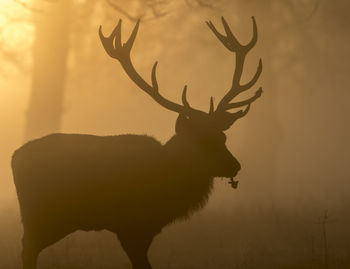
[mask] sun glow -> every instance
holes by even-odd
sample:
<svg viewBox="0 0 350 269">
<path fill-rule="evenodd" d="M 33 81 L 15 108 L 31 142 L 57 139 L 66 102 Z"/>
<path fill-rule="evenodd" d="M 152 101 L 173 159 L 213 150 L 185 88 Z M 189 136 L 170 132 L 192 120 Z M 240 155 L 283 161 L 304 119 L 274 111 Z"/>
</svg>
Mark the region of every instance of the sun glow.
<svg viewBox="0 0 350 269">
<path fill-rule="evenodd" d="M 4 14 L 7 13 L 12 16 L 15 16 L 17 12 L 26 11 L 25 9 L 29 9 L 31 8 L 30 6 L 32 1 L 30 0 L 0 0 L 0 14 Z"/>
<path fill-rule="evenodd" d="M 20 4 L 18 5 L 27 4 L 33 1 L 29 0 L 0 0 L 0 3 L 8 3 L 17 5 Z"/>
<path fill-rule="evenodd" d="M 4 53 L 10 53 L 15 52 L 26 49 L 31 46 L 33 38 L 33 26 L 30 20 L 30 11 L 26 4 L 30 2 L 21 0 L 17 1 L 13 0 L 0 0 L 0 44 Z"/>
</svg>

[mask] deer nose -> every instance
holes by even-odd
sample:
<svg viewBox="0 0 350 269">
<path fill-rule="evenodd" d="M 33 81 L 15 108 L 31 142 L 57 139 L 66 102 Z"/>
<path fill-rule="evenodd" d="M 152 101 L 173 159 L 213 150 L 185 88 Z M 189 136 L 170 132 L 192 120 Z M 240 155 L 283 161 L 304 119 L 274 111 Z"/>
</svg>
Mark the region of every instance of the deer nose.
<svg viewBox="0 0 350 269">
<path fill-rule="evenodd" d="M 234 160 L 234 166 L 233 164 L 234 170 L 234 176 L 238 175 L 237 174 L 241 169 L 241 165 L 235 158 Z"/>
</svg>

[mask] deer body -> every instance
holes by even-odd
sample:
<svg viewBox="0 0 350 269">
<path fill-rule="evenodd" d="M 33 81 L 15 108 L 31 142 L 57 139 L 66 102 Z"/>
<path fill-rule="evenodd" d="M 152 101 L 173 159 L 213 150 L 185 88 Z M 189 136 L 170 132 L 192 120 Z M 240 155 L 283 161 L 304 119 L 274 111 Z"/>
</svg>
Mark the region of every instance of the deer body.
<svg viewBox="0 0 350 269">
<path fill-rule="evenodd" d="M 67 134 L 54 134 L 30 142 L 15 152 L 12 163 L 15 183 L 20 201 L 23 222 L 27 228 L 36 230 L 47 229 L 53 229 L 49 232 L 62 229 L 59 233 L 66 235 L 79 229 L 84 230 L 97 230 L 106 229 L 116 232 L 123 227 L 127 228 L 135 224 L 151 228 L 158 232 L 166 225 L 178 218 L 186 218 L 194 210 L 203 206 L 208 197 L 211 188 L 213 175 L 199 171 L 194 170 L 199 164 L 193 163 L 187 158 L 190 153 L 178 143 L 172 152 L 168 149 L 172 147 L 166 144 L 162 145 L 154 139 L 148 136 L 126 135 L 101 137 L 89 135 Z M 48 226 L 50 221 L 54 227 Z"/>
<path fill-rule="evenodd" d="M 195 211 L 203 207 L 207 201 L 211 190 L 214 177 L 229 177 L 234 188 L 238 184 L 232 180 L 240 169 L 240 164 L 226 147 L 226 137 L 224 133 L 235 121 L 248 113 L 250 106 L 262 93 L 261 87 L 252 98 L 237 102 L 231 102 L 236 96 L 252 87 L 258 79 L 262 70 L 262 63 L 260 59 L 257 71 L 250 82 L 242 85 L 240 80 L 246 55 L 254 46 L 257 40 L 257 27 L 253 17 L 253 39 L 246 45 L 241 45 L 233 35 L 226 21 L 222 18 L 226 36 L 219 33 L 211 22 L 207 22 L 208 26 L 227 49 L 236 54 L 235 68 L 231 88 L 221 100 L 215 109 L 212 97 L 209 113 L 194 109 L 189 104 L 186 97 L 187 86 L 183 87 L 182 106 L 167 99 L 160 94 L 156 74 L 157 61 L 153 66 L 151 79 L 153 84 L 147 83 L 134 68 L 129 55 L 139 27 L 139 20 L 127 41 L 122 45 L 121 38 L 121 20 L 109 37 L 104 37 L 100 27 L 100 37 L 107 54 L 118 60 L 126 73 L 135 83 L 142 90 L 163 107 L 179 114 L 175 127 L 175 135 L 163 145 L 151 137 L 135 135 L 101 136 L 70 134 L 53 134 L 27 143 L 15 152 L 12 159 L 12 168 L 20 206 L 24 230 L 22 259 L 24 269 L 36 269 L 38 255 L 44 249 L 76 230 L 109 230 L 117 235 L 123 248 L 130 259 L 134 269 L 152 269 L 146 254 L 153 239 L 166 225 L 179 219 L 186 219 Z M 243 106 L 247 107 L 232 114 L 228 110 Z"/>
<path fill-rule="evenodd" d="M 146 251 L 154 236 L 161 232 L 162 228 L 175 220 L 188 218 L 191 213 L 204 206 L 208 198 L 212 186 L 213 176 L 199 169 L 198 163 L 201 159 L 200 152 L 189 148 L 186 142 L 180 143 L 182 139 L 175 136 L 164 146 L 149 136 L 126 135 L 102 137 L 98 136 L 73 134 L 54 134 L 29 142 L 15 152 L 12 161 L 13 174 L 21 209 L 24 232 L 23 245 L 29 251 L 24 253 L 24 263 L 34 269 L 35 257 L 41 250 L 53 244 L 69 234 L 79 230 L 109 230 L 117 235 L 127 253 L 134 259 L 127 246 L 131 242 L 137 242 L 145 236 L 147 243 L 141 251 Z"/>
</svg>

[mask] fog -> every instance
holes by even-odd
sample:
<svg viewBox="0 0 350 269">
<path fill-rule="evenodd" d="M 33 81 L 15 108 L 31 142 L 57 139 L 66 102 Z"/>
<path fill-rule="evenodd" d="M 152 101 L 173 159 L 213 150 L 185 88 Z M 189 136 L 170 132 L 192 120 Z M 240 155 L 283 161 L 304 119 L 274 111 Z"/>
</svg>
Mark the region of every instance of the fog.
<svg viewBox="0 0 350 269">
<path fill-rule="evenodd" d="M 252 104 L 249 114 L 238 121 L 227 132 L 227 146 L 243 166 L 237 177 L 239 188 L 233 190 L 226 179 L 215 178 L 215 187 L 207 206 L 188 220 L 166 227 L 150 248 L 150 259 L 157 268 L 348 268 L 350 261 L 348 254 L 350 248 L 349 185 L 350 173 L 348 167 L 350 126 L 347 117 L 350 111 L 348 73 L 350 69 L 349 31 L 350 19 L 348 15 L 350 5 L 346 0 L 328 1 L 273 1 L 221 1 L 210 8 L 186 1 L 170 2 L 161 9 L 167 15 L 155 16 L 141 1 L 119 2 L 119 6 L 135 17 L 145 12 L 132 52 L 132 59 L 137 69 L 147 81 L 151 81 L 151 72 L 154 61 L 158 61 L 157 76 L 161 93 L 172 101 L 180 103 L 183 85 L 188 84 L 188 100 L 193 107 L 208 112 L 211 95 L 217 104 L 230 87 L 234 68 L 234 55 L 224 48 L 208 28 L 204 21 L 211 20 L 222 31 L 220 17 L 224 16 L 242 44 L 250 40 L 252 32 L 251 16 L 255 16 L 259 33 L 258 43 L 247 58 L 242 79 L 247 82 L 254 73 L 260 56 L 263 62 L 263 72 L 256 86 L 241 98 L 251 96 L 259 85 L 263 87 L 263 95 Z M 48 66 L 39 76 L 52 79 L 52 85 L 63 84 L 62 100 L 57 127 L 53 127 L 50 108 L 59 100 L 44 94 L 40 100 L 41 114 L 36 123 L 39 127 L 28 136 L 29 121 L 33 103 L 34 58 L 38 23 L 48 23 L 51 12 L 60 18 L 54 3 L 37 0 L 24 5 L 9 1 L 0 1 L 0 208 L 0 268 L 19 268 L 22 229 L 16 192 L 12 177 L 10 163 L 12 152 L 28 140 L 53 132 L 94 134 L 99 135 L 130 134 L 147 134 L 165 143 L 174 133 L 176 113 L 164 109 L 133 84 L 117 61 L 107 56 L 98 37 L 99 24 L 106 35 L 113 29 L 119 18 L 123 18 L 123 40 L 127 38 L 136 23 L 103 1 L 73 1 L 66 30 L 68 41 L 66 71 L 63 82 L 52 74 L 61 74 L 54 66 Z M 42 253 L 39 260 L 39 268 L 131 268 L 116 238 L 111 233 L 103 232 L 78 232 L 71 235 Z M 324 227 L 326 232 L 328 252 L 325 254 Z M 60 52 L 52 51 L 48 57 Z"/>
</svg>

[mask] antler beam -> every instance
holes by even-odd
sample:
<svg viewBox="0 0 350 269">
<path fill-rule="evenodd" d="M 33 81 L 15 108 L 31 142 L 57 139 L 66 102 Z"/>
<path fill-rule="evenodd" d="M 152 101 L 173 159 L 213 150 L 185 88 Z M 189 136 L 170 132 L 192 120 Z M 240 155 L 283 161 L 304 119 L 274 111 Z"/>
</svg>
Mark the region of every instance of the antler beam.
<svg viewBox="0 0 350 269">
<path fill-rule="evenodd" d="M 117 59 L 121 64 L 123 68 L 127 74 L 134 82 L 137 86 L 149 95 L 159 104 L 164 107 L 168 109 L 179 113 L 184 112 L 197 111 L 190 107 L 186 97 L 186 92 L 187 86 L 184 88 L 182 97 L 183 105 L 178 104 L 171 101 L 163 97 L 159 92 L 159 88 L 156 76 L 156 70 L 158 62 L 155 62 L 152 69 L 151 76 L 152 85 L 146 82 L 139 74 L 136 70 L 133 65 L 130 57 L 130 53 L 136 37 L 139 28 L 140 20 L 138 20 L 128 40 L 123 44 L 121 38 L 121 28 L 122 20 L 119 20 L 118 24 L 109 36 L 105 37 L 102 32 L 102 28 L 100 25 L 99 31 L 99 35 L 104 48 L 110 57 Z"/>
<path fill-rule="evenodd" d="M 260 58 L 258 67 L 256 72 L 252 79 L 248 83 L 241 85 L 241 80 L 245 58 L 248 53 L 255 45 L 257 41 L 258 36 L 257 31 L 257 27 L 256 22 L 254 17 L 252 17 L 253 25 L 253 36 L 250 42 L 246 45 L 242 45 L 233 34 L 226 20 L 222 17 L 222 22 L 226 35 L 224 35 L 219 32 L 211 21 L 206 22 L 208 26 L 225 47 L 232 52 L 236 53 L 236 61 L 235 68 L 233 76 L 231 88 L 221 100 L 219 103 L 215 112 L 224 112 L 227 110 L 251 104 L 253 102 L 262 95 L 262 88 L 260 87 L 256 92 L 254 96 L 244 101 L 238 102 L 230 103 L 236 96 L 245 91 L 251 88 L 257 81 L 262 71 L 262 61 Z M 243 113 L 244 115 L 247 113 Z"/>
<path fill-rule="evenodd" d="M 222 23 L 225 31 L 225 35 L 220 33 L 215 27 L 211 21 L 206 22 L 209 27 L 215 35 L 225 47 L 236 55 L 235 67 L 232 80 L 232 85 L 230 89 L 220 101 L 215 111 L 214 108 L 213 98 L 210 102 L 210 109 L 209 114 L 217 124 L 218 128 L 225 130 L 235 122 L 238 118 L 245 116 L 248 112 L 252 103 L 261 96 L 262 92 L 261 86 L 251 98 L 237 102 L 231 102 L 236 96 L 254 86 L 258 79 L 262 71 L 262 61 L 260 60 L 255 74 L 251 80 L 245 84 L 241 84 L 241 79 L 246 56 L 251 49 L 255 46 L 258 37 L 257 32 L 257 25 L 254 17 L 252 17 L 253 23 L 253 36 L 250 42 L 246 45 L 242 45 L 233 34 L 226 20 L 222 16 Z M 196 113 L 204 113 L 204 112 L 191 108 L 186 98 L 187 86 L 184 87 L 182 95 L 182 104 L 175 103 L 163 97 L 159 92 L 159 87 L 156 75 L 157 61 L 154 63 L 151 74 L 151 84 L 147 83 L 136 70 L 133 65 L 130 57 L 130 53 L 136 37 L 139 28 L 140 20 L 138 20 L 128 40 L 122 44 L 121 31 L 122 20 L 120 20 L 110 36 L 106 37 L 102 34 L 102 27 L 99 28 L 99 32 L 100 38 L 105 49 L 109 56 L 118 60 L 129 77 L 133 80 L 136 85 L 154 99 L 160 105 L 172 111 L 179 113 L 191 114 Z M 233 108 L 243 107 L 241 106 L 248 106 L 243 110 L 233 113 L 227 111 Z"/>
</svg>

